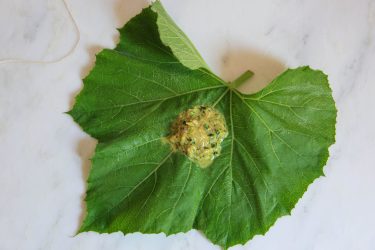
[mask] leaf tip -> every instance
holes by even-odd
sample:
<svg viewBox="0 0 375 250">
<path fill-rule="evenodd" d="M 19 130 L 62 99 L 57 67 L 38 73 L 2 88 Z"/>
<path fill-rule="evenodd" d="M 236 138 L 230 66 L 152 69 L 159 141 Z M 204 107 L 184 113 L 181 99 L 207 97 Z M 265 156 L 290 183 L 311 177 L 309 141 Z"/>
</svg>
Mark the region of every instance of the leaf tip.
<svg viewBox="0 0 375 250">
<path fill-rule="evenodd" d="M 67 111 L 63 112 L 63 114 L 72 116 L 72 110 Z"/>
</svg>

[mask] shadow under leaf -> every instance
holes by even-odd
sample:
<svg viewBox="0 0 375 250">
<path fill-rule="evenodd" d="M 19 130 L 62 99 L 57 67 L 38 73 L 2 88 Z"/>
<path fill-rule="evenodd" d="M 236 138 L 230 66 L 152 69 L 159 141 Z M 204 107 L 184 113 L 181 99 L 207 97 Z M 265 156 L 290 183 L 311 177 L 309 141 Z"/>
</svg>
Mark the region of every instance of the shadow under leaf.
<svg viewBox="0 0 375 250">
<path fill-rule="evenodd" d="M 275 78 L 286 70 L 285 65 L 278 59 L 271 56 L 251 49 L 241 48 L 236 49 L 227 51 L 222 58 L 221 73 L 221 77 L 225 80 L 229 82 L 234 80 L 244 72 L 247 70 L 253 71 L 254 75 L 241 86 L 238 89 L 240 92 L 248 94 L 257 92 L 265 87 Z"/>
</svg>

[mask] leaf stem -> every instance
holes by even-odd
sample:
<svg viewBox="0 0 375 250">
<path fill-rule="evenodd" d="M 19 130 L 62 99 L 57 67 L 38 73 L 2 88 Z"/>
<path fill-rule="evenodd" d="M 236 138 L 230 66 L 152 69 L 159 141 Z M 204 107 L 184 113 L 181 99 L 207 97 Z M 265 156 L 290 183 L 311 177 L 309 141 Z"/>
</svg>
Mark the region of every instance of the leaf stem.
<svg viewBox="0 0 375 250">
<path fill-rule="evenodd" d="M 243 84 L 246 81 L 251 78 L 254 74 L 252 71 L 248 70 L 243 73 L 236 79 L 232 82 L 230 82 L 230 87 L 232 88 L 236 88 Z"/>
</svg>

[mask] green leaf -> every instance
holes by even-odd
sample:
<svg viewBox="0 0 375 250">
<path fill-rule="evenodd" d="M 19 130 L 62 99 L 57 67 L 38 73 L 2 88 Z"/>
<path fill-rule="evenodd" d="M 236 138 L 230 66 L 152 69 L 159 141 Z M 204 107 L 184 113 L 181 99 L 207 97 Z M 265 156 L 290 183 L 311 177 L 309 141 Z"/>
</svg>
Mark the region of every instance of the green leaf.
<svg viewBox="0 0 375 250">
<path fill-rule="evenodd" d="M 310 183 L 323 174 L 322 170 L 328 158 L 328 147 L 334 143 L 336 110 L 326 75 L 308 67 L 289 69 L 256 94 L 246 95 L 238 92 L 208 70 L 199 55 L 186 37 L 167 16 L 160 3 L 157 2 L 130 21 L 120 31 L 121 35 L 119 45 L 113 50 L 105 49 L 97 55 L 95 67 L 84 80 L 84 88 L 77 97 L 75 106 L 69 113 L 86 132 L 98 140 L 88 181 L 87 197 L 87 213 L 79 232 L 92 231 L 107 233 L 120 231 L 125 234 L 134 232 L 174 234 L 180 232 L 186 232 L 194 228 L 200 230 L 214 243 L 226 248 L 239 243 L 243 244 L 257 234 L 264 234 L 280 216 L 289 214 Z M 197 105 L 213 106 L 224 115 L 228 128 L 229 134 L 222 144 L 222 152 L 208 168 L 202 169 L 182 154 L 174 152 L 163 140 L 169 133 L 170 126 L 179 113 Z M 168 39 L 170 31 L 176 35 L 176 41 Z"/>
<path fill-rule="evenodd" d="M 205 68 L 209 69 L 206 63 L 201 56 L 194 46 L 187 37 L 181 30 L 173 21 L 167 13 L 161 4 L 160 1 L 156 1 L 150 8 L 157 13 L 157 24 L 160 38 L 164 45 L 169 47 L 173 53 L 183 65 L 191 69 Z"/>
</svg>

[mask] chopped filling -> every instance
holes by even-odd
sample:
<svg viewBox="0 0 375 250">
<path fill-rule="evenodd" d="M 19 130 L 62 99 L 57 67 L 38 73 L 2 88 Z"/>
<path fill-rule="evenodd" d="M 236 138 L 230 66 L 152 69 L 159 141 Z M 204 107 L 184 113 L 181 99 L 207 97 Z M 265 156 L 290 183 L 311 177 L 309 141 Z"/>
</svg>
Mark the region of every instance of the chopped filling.
<svg viewBox="0 0 375 250">
<path fill-rule="evenodd" d="M 222 141 L 227 137 L 228 133 L 224 117 L 221 113 L 212 107 L 206 106 L 196 106 L 179 114 L 171 128 L 171 133 L 167 138 L 174 151 L 180 151 L 193 161 L 203 168 L 208 167 L 213 162 L 214 158 L 220 155 Z"/>
</svg>

